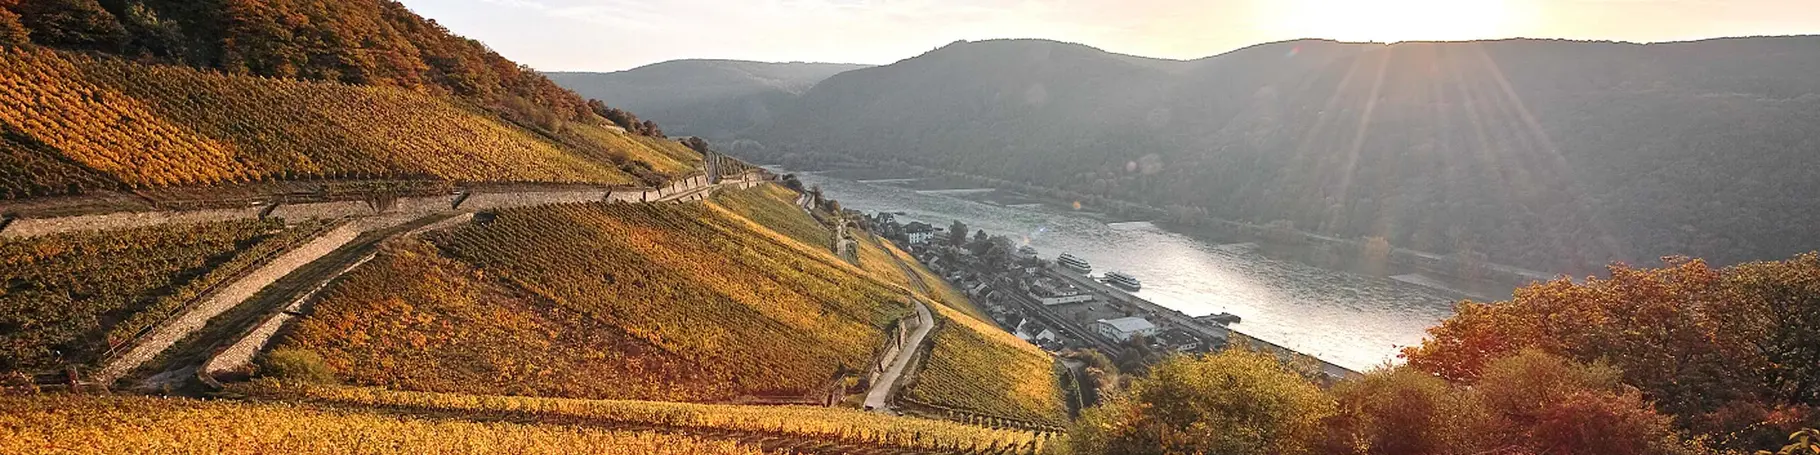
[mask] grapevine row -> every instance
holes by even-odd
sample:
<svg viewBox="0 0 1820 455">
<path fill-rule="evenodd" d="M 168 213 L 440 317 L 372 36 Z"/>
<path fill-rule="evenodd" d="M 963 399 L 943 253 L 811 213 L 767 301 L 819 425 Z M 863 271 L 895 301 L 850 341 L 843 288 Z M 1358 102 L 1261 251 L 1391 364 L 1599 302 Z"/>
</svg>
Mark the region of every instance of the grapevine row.
<svg viewBox="0 0 1820 455">
<path fill-rule="evenodd" d="M 5 351 L 0 371 L 36 370 L 89 363 L 102 352 L 174 313 L 203 290 L 250 266 L 253 260 L 297 242 L 309 226 L 291 229 L 276 221 L 243 220 L 56 235 L 0 242 L 0 328 L 0 348 Z"/>
<path fill-rule="evenodd" d="M 628 424 L 676 428 L 688 433 L 697 430 L 725 430 L 774 434 L 790 438 L 845 442 L 852 444 L 922 450 L 945 448 L 1001 448 L 990 453 L 1038 453 L 1047 437 L 1042 433 L 1010 429 L 995 429 L 940 420 L 898 417 L 841 408 L 786 406 L 758 406 L 493 396 L 391 391 L 383 389 L 250 383 L 238 390 L 259 396 L 338 405 L 349 405 L 428 412 L 532 418 L 543 420 L 574 421 L 601 425 Z"/>
<path fill-rule="evenodd" d="M 626 169 L 652 169 L 671 175 L 687 172 L 700 158 L 679 144 L 648 138 L 632 138 L 597 125 L 573 123 L 555 141 L 500 121 L 458 99 L 396 88 L 238 76 L 175 66 L 146 65 L 120 59 L 25 47 L 0 49 L 0 126 L 18 139 L 0 140 L 0 175 L 19 176 L 0 188 L 8 198 L 67 193 L 71 183 L 85 190 L 108 187 L 99 175 L 133 187 L 179 186 L 298 179 L 371 178 L 424 178 L 461 181 L 580 183 L 631 183 L 635 178 Z M 39 143 L 69 162 L 55 167 L 20 143 Z"/>
<path fill-rule="evenodd" d="M 882 339 L 881 327 L 910 310 L 895 291 L 847 267 L 803 254 L 759 229 L 699 205 L 589 203 L 557 205 L 500 211 L 490 222 L 461 227 L 432 237 L 442 251 L 478 269 L 472 271 L 428 257 L 436 253 L 396 251 L 396 267 L 409 272 L 376 270 L 369 279 L 352 278 L 331 291 L 287 345 L 321 352 L 342 374 L 359 383 L 428 390 L 487 392 L 501 383 L 472 379 L 505 370 L 527 394 L 606 398 L 644 398 L 698 401 L 729 399 L 739 395 L 802 396 L 814 392 L 839 370 L 861 368 Z M 513 337 L 547 340 L 529 348 L 546 356 L 475 355 L 481 346 L 440 341 L 458 331 L 476 339 L 511 344 Z M 476 300 L 506 302 L 539 316 L 534 320 L 491 322 L 468 314 Z M 574 379 L 581 360 L 591 361 L 578 369 L 596 377 L 622 381 L 597 387 L 568 386 L 557 378 Z M 426 268 L 453 278 L 424 289 L 387 275 L 420 276 Z M 397 296 L 411 296 L 409 310 L 390 303 Z M 399 318 L 421 318 L 424 322 L 381 322 Z M 422 343 L 430 349 L 417 355 L 410 347 Z M 454 331 L 471 320 L 479 329 Z M 594 342 L 570 342 L 585 335 Z"/>
</svg>

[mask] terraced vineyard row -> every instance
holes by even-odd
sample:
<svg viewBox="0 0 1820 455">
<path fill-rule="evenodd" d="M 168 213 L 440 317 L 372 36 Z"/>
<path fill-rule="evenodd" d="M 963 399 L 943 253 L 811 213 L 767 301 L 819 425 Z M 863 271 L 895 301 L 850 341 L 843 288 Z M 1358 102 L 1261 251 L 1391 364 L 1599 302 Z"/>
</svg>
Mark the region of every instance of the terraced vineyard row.
<svg viewBox="0 0 1820 455">
<path fill-rule="evenodd" d="M 465 382 L 463 379 L 503 373 L 531 390 L 512 390 L 524 394 L 611 398 L 724 400 L 738 395 L 805 396 L 819 391 L 842 368 L 860 369 L 882 341 L 881 327 L 909 312 L 903 296 L 851 269 L 797 251 L 744 222 L 723 216 L 702 205 L 570 204 L 502 211 L 489 222 L 465 226 L 432 237 L 445 252 L 479 269 L 466 272 L 456 264 L 416 258 L 401 265 L 415 268 L 397 276 L 397 272 L 374 271 L 371 280 L 351 279 L 331 293 L 286 345 L 320 352 L 351 381 L 421 390 L 496 392 L 493 381 Z M 534 328 L 548 334 L 530 339 L 548 340 L 549 356 L 502 353 L 496 357 L 461 350 L 432 335 L 474 340 L 473 350 Z M 460 308 L 486 307 L 469 301 L 512 302 L 538 311 L 494 322 L 455 311 Z M 462 282 L 496 279 L 511 286 L 496 290 L 442 279 L 420 287 L 387 277 L 424 275 L 418 269 L 433 269 L 431 276 L 466 276 Z M 564 365 L 591 361 L 599 366 L 582 369 L 612 381 L 579 381 L 604 385 L 591 388 L 560 387 L 574 377 Z"/>
<path fill-rule="evenodd" d="M 752 406 L 679 403 L 514 397 L 390 391 L 379 389 L 251 383 L 236 389 L 256 396 L 321 403 L 339 406 L 363 406 L 412 412 L 454 414 L 492 418 L 573 422 L 588 425 L 641 425 L 671 428 L 691 434 L 703 431 L 745 432 L 774 435 L 791 439 L 833 442 L 858 446 L 932 451 L 1018 454 L 1039 452 L 1047 438 L 1035 432 L 993 429 L 938 420 L 897 417 L 840 408 L 788 406 Z"/>
<path fill-rule="evenodd" d="M 1051 356 L 992 325 L 980 310 L 944 280 L 917 266 L 914 258 L 896 248 L 862 239 L 859 246 L 859 266 L 881 281 L 894 284 L 938 303 L 935 307 L 946 324 L 934 337 L 935 348 L 906 396 L 915 401 L 974 414 L 1022 422 L 1036 426 L 1060 426 L 1067 421 Z M 714 197 L 714 204 L 812 247 L 815 253 L 826 253 L 825 242 L 807 243 L 828 238 L 830 232 L 794 206 L 795 193 L 779 186 L 771 185 L 751 190 L 722 192 Z"/>
<path fill-rule="evenodd" d="M 773 184 L 746 190 L 718 192 L 712 199 L 715 204 L 745 218 L 806 245 L 827 249 L 832 241 L 832 230 L 824 226 L 797 208 L 793 201 L 797 197 L 796 193 L 784 187 Z"/>
<path fill-rule="evenodd" d="M 46 165 L 46 158 L 9 138 L 0 174 L 30 179 L 6 184 L 9 195 L 28 195 L 107 186 L 88 174 L 97 173 L 136 187 L 174 186 L 287 179 L 344 178 L 427 178 L 462 181 L 628 183 L 634 180 L 626 169 L 645 168 L 661 173 L 685 173 L 694 154 L 678 143 L 648 138 L 634 139 L 600 125 L 577 123 L 568 147 L 502 122 L 455 99 L 428 95 L 405 89 L 234 76 L 175 66 L 143 65 L 119 59 L 32 48 L 0 49 L 0 124 L 25 139 L 44 144 L 78 167 Z"/>
<path fill-rule="evenodd" d="M 58 155 L 56 151 L 10 128 L 0 128 L 0 200 L 77 194 L 87 189 L 112 188 L 119 186 L 117 182 L 105 175 L 87 168 Z"/>
<path fill-rule="evenodd" d="M 932 349 L 915 381 L 905 394 L 909 400 L 972 413 L 1040 425 L 1066 426 L 1067 416 L 1054 359 L 1043 351 L 987 323 L 944 307 L 935 307 L 942 322 L 934 337 Z"/>
<path fill-rule="evenodd" d="M 0 371 L 36 370 L 88 364 L 111 347 L 124 343 L 145 329 L 176 312 L 209 287 L 228 279 L 270 254 L 307 239 L 320 223 L 305 223 L 288 229 L 279 221 L 242 220 L 48 236 L 21 240 L 0 240 L 0 350 Z"/>
<path fill-rule="evenodd" d="M 789 452 L 763 450 L 755 444 L 646 431 L 622 431 L 555 424 L 489 422 L 401 416 L 378 411 L 276 403 L 249 404 L 225 401 L 72 395 L 33 397 L 0 397 L 0 453 L 165 454 L 371 454 L 465 454 L 738 455 L 780 454 Z"/>
</svg>

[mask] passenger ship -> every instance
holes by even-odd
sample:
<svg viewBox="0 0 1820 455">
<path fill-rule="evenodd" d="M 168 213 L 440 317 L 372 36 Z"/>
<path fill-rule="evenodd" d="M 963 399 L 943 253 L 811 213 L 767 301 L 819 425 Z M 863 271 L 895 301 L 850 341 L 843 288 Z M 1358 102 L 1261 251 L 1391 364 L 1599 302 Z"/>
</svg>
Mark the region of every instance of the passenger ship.
<svg viewBox="0 0 1820 455">
<path fill-rule="evenodd" d="M 1119 288 L 1132 292 L 1138 292 L 1141 288 L 1141 282 L 1134 277 L 1117 271 L 1113 271 L 1105 274 L 1105 282 Z"/>
<path fill-rule="evenodd" d="M 1083 274 L 1089 274 L 1092 269 L 1090 263 L 1082 259 L 1069 254 L 1063 254 L 1057 258 L 1056 263 L 1065 268 Z"/>
</svg>

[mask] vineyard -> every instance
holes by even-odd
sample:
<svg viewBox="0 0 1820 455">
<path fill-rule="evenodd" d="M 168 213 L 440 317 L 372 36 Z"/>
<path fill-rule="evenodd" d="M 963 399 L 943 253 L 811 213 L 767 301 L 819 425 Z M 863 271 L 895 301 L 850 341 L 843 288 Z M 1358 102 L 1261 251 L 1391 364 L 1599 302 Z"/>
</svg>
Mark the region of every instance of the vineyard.
<svg viewBox="0 0 1820 455">
<path fill-rule="evenodd" d="M 0 122 L 7 131 L 0 144 L 7 152 L 0 175 L 23 177 L 4 184 L 7 197 L 59 194 L 117 186 L 152 187 L 306 179 L 382 178 L 424 178 L 457 181 L 545 182 L 610 184 L 635 182 L 634 174 L 677 174 L 694 165 L 700 157 L 673 141 L 631 136 L 583 121 L 571 122 L 558 142 L 502 122 L 454 98 L 430 95 L 400 88 L 236 76 L 176 66 L 143 65 L 120 59 L 31 48 L 0 48 Z"/>
<path fill-rule="evenodd" d="M 348 274 L 326 294 L 311 316 L 302 320 L 286 345 L 320 351 L 329 366 L 355 382 L 399 389 L 518 395 L 667 400 L 702 400 L 730 395 L 724 380 L 626 333 L 575 312 L 567 312 L 505 284 L 464 263 L 438 255 L 434 247 L 420 242 L 389 247 L 373 260 Z"/>
<path fill-rule="evenodd" d="M 908 253 L 886 242 L 881 242 L 880 247 L 905 266 L 906 273 L 911 275 L 910 279 L 915 280 L 928 288 L 929 298 L 980 321 L 991 321 L 981 309 L 972 303 L 968 297 L 945 280 L 920 265 L 918 261 Z M 862 241 L 862 252 L 866 249 Z"/>
<path fill-rule="evenodd" d="M 751 189 L 718 192 L 713 199 L 714 206 L 726 210 L 730 215 L 747 219 L 769 231 L 780 233 L 801 244 L 816 254 L 828 252 L 828 246 L 832 239 L 832 231 L 795 206 L 796 193 L 777 185 L 767 185 Z M 899 286 L 908 291 L 922 293 L 926 297 L 984 321 L 986 316 L 964 296 L 945 282 L 917 264 L 916 260 L 890 244 L 880 242 L 864 233 L 855 233 L 861 239 L 858 243 L 858 267 L 881 281 Z"/>
<path fill-rule="evenodd" d="M 251 404 L 222 401 L 96 396 L 46 396 L 42 397 L 0 397 L 0 453 L 17 454 L 270 454 L 462 454 L 743 455 L 788 452 L 764 451 L 755 445 L 656 432 L 613 430 L 563 425 L 473 421 L 439 418 L 401 417 L 393 413 L 278 403 Z"/>
<path fill-rule="evenodd" d="M 286 385 L 270 383 L 249 383 L 237 389 L 255 396 L 342 406 L 359 406 L 476 416 L 571 422 L 599 425 L 639 425 L 670 428 L 689 433 L 706 430 L 761 433 L 793 439 L 840 442 L 855 445 L 952 452 L 966 452 L 976 448 L 989 453 L 1035 453 L 1041 448 L 1046 437 L 1033 432 L 991 429 L 939 420 L 898 417 L 839 408 L 788 406 L 754 406 L 490 396 L 392 391 L 368 388 Z"/>
<path fill-rule="evenodd" d="M 804 396 L 818 392 L 841 368 L 860 368 L 882 341 L 881 327 L 911 311 L 900 293 L 857 272 L 836 259 L 805 255 L 772 234 L 701 205 L 568 204 L 501 211 L 489 222 L 465 226 L 431 236 L 442 251 L 478 269 L 435 258 L 427 251 L 389 251 L 334 289 L 284 344 L 321 353 L 344 378 L 356 383 L 421 390 L 581 397 L 712 401 L 742 396 Z"/>
<path fill-rule="evenodd" d="M 910 401 L 965 411 L 969 413 L 1041 425 L 1066 425 L 1067 417 L 1053 357 L 1035 347 L 991 325 L 945 307 L 935 307 L 941 315 L 942 325 L 934 335 L 934 345 L 925 364 L 905 396 Z"/>
<path fill-rule="evenodd" d="M 19 240 L 0 240 L 0 322 L 0 371 L 37 370 L 90 363 L 111 347 L 126 343 L 134 336 L 181 309 L 208 288 L 226 280 L 265 257 L 304 240 L 320 225 L 313 223 L 286 228 L 280 221 L 236 221 L 164 226 L 91 233 L 57 235 Z"/>
<path fill-rule="evenodd" d="M 84 189 L 111 188 L 119 186 L 110 177 L 72 162 L 58 155 L 56 151 L 20 133 L 5 128 L 0 130 L 0 200 L 75 194 L 81 193 Z"/>
<path fill-rule="evenodd" d="M 826 251 L 832 242 L 833 231 L 806 214 L 796 207 L 793 201 L 797 196 L 794 192 L 781 186 L 773 184 L 740 191 L 723 191 L 715 194 L 712 200 L 716 205 L 766 228 L 789 237 L 805 245 Z"/>
</svg>

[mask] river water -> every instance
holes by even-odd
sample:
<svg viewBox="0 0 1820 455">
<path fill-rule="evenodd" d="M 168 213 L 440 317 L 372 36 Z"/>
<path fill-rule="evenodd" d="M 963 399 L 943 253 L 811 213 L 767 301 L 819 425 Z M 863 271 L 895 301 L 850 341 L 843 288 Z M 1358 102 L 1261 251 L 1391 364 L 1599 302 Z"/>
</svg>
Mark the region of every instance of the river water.
<svg viewBox="0 0 1820 455">
<path fill-rule="evenodd" d="M 1360 372 L 1393 360 L 1401 347 L 1420 343 L 1425 330 L 1451 314 L 1452 299 L 1429 289 L 1392 280 L 1320 268 L 1296 262 L 1269 258 L 1241 246 L 1221 246 L 1160 228 L 1148 222 L 1109 223 L 1055 209 L 1001 206 L 887 184 L 867 183 L 818 174 L 798 174 L 805 184 L 820 185 L 826 194 L 848 208 L 868 212 L 904 212 L 903 217 L 943 227 L 958 219 L 972 229 L 1007 236 L 1036 248 L 1046 260 L 1068 252 L 1092 262 L 1095 274 L 1118 270 L 1141 279 L 1144 288 L 1136 295 L 1193 316 L 1229 312 L 1244 319 L 1232 328 L 1251 337 L 1273 342 Z"/>
</svg>

